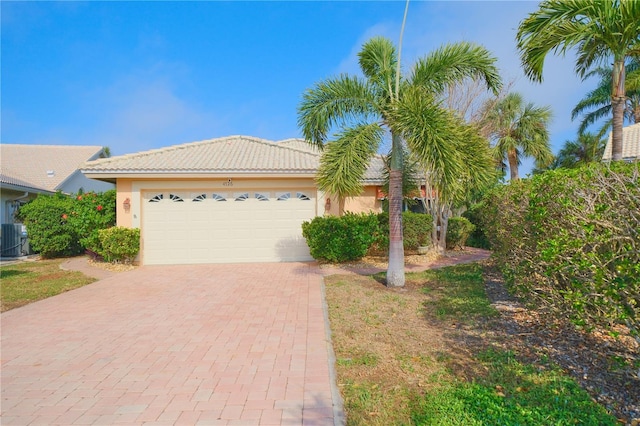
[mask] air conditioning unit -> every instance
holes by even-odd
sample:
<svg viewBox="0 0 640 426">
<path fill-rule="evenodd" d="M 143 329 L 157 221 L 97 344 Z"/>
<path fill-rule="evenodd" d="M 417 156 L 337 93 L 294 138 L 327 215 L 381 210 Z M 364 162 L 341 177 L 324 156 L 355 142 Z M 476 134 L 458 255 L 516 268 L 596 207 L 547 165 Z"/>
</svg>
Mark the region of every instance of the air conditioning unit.
<svg viewBox="0 0 640 426">
<path fill-rule="evenodd" d="M 18 257 L 27 254 L 28 249 L 27 244 L 27 234 L 25 225 L 20 224 L 2 224 L 0 230 L 1 234 L 0 251 L 0 256 L 5 257 Z"/>
</svg>

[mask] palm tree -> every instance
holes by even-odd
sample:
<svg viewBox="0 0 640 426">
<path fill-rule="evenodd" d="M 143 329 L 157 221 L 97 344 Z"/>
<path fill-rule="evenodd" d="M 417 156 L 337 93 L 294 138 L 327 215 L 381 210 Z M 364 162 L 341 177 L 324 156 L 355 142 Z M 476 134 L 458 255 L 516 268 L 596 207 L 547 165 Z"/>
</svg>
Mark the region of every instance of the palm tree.
<svg viewBox="0 0 640 426">
<path fill-rule="evenodd" d="M 600 80 L 597 87 L 583 98 L 579 102 L 572 111 L 572 120 L 583 114 L 584 114 L 578 130 L 579 135 L 584 133 L 589 126 L 604 118 L 609 117 L 603 124 L 596 136 L 603 136 L 611 129 L 612 123 L 611 115 L 612 107 L 611 99 L 612 73 L 612 67 L 599 67 L 585 75 L 585 79 L 591 76 L 599 76 Z M 626 84 L 626 98 L 624 114 L 625 119 L 632 123 L 636 123 L 640 122 L 640 84 L 638 84 L 640 79 L 640 60 L 636 59 L 627 64 L 625 72 L 627 77 Z"/>
<path fill-rule="evenodd" d="M 488 120 L 491 130 L 491 137 L 495 140 L 494 151 L 494 159 L 504 166 L 504 160 L 506 159 L 509 167 L 511 180 L 519 180 L 518 167 L 521 163 L 521 157 L 525 156 L 534 158 L 539 169 L 553 162 L 553 156 L 549 144 L 549 136 L 547 127 L 551 118 L 551 111 L 549 106 L 538 107 L 531 103 L 525 104 L 523 97 L 518 93 L 513 92 L 506 95 L 502 100 L 498 101 L 488 115 Z"/>
<path fill-rule="evenodd" d="M 306 140 L 324 150 L 316 179 L 320 189 L 342 198 L 359 194 L 362 190 L 361 179 L 370 160 L 377 151 L 385 135 L 390 133 L 392 145 L 390 156 L 389 215 L 390 232 L 389 265 L 387 272 L 387 286 L 404 286 L 404 254 L 402 236 L 402 150 L 405 145 L 421 162 L 439 173 L 441 182 L 455 185 L 458 177 L 476 164 L 465 169 L 457 150 L 468 141 L 461 140 L 470 132 L 453 114 L 439 106 L 435 97 L 452 83 L 467 78 L 482 78 L 492 90 L 501 85 L 494 59 L 486 49 L 470 43 L 446 45 L 417 61 L 410 75 L 401 77 L 395 46 L 388 39 L 377 37 L 366 42 L 359 54 L 359 62 L 364 78 L 345 75 L 324 80 L 305 92 L 298 108 L 298 123 Z M 328 134 L 336 127 L 338 134 L 329 142 Z"/>
<path fill-rule="evenodd" d="M 600 161 L 604 152 L 606 141 L 602 136 L 587 132 L 579 135 L 575 141 L 566 141 L 563 147 L 558 154 L 556 161 L 558 167 L 573 168 L 591 162 Z"/>
<path fill-rule="evenodd" d="M 640 1 L 632 0 L 608 0 L 604 1 L 584 0 L 546 0 L 541 2 L 537 11 L 532 13 L 520 23 L 516 37 L 521 60 L 526 75 L 534 81 L 541 82 L 545 57 L 551 51 L 558 52 L 564 55 L 570 49 L 577 48 L 576 73 L 584 78 L 587 73 L 594 66 L 613 59 L 611 100 L 612 108 L 612 157 L 613 161 L 622 159 L 622 132 L 625 102 L 625 64 L 628 59 L 640 55 Z"/>
</svg>

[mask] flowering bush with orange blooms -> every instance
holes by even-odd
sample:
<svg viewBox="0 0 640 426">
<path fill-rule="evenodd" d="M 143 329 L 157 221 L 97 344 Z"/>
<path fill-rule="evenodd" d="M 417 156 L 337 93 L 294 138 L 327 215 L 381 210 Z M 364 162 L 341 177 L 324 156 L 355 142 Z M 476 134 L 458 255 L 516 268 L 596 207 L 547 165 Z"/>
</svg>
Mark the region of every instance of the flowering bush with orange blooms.
<svg viewBox="0 0 640 426">
<path fill-rule="evenodd" d="M 80 193 L 70 197 L 59 193 L 52 196 L 46 195 L 39 195 L 36 199 L 21 207 L 17 217 L 26 225 L 31 248 L 45 257 L 56 257 L 80 254 L 85 250 L 100 254 L 101 246 L 98 231 L 115 225 L 116 213 L 116 194 L 115 189 L 104 193 Z"/>
</svg>

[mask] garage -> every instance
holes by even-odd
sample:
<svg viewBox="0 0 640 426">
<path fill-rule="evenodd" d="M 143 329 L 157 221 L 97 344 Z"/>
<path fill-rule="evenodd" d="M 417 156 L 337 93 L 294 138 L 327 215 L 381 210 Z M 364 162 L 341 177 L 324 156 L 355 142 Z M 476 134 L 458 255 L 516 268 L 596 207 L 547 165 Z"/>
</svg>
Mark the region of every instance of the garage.
<svg viewBox="0 0 640 426">
<path fill-rule="evenodd" d="M 301 233 L 301 223 L 316 216 L 315 190 L 307 189 L 262 189 L 227 191 L 215 189 L 147 191 L 143 193 L 142 250 L 144 264 L 176 264 L 290 261 L 312 260 L 308 247 Z"/>
<path fill-rule="evenodd" d="M 89 178 L 102 180 L 116 185 L 116 217 L 118 226 L 140 229 L 140 250 L 136 261 L 144 265 L 177 264 L 312 261 L 300 224 L 317 216 L 341 214 L 344 205 L 336 197 L 320 190 L 315 179 L 320 162 L 320 152 L 303 139 L 289 139 L 276 142 L 248 136 L 228 136 L 85 162 L 81 170 Z M 380 173 L 377 166 L 367 171 L 363 184 L 368 186 L 360 198 L 369 200 L 372 207 L 377 198 L 370 185 L 381 185 L 376 178 Z M 358 205 L 357 211 L 367 211 Z"/>
</svg>

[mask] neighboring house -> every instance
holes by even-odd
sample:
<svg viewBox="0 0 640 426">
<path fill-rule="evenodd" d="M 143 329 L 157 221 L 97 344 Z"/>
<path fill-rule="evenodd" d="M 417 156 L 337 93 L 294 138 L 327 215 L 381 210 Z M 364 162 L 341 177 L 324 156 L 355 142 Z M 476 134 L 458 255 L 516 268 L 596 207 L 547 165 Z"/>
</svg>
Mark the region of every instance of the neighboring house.
<svg viewBox="0 0 640 426">
<path fill-rule="evenodd" d="M 341 202 L 317 189 L 315 178 L 321 154 L 302 139 L 290 139 L 277 143 L 248 136 L 231 136 L 88 162 L 81 169 L 87 177 L 115 183 L 117 191 L 117 225 L 141 229 L 141 250 L 139 259 L 142 264 L 176 264 L 242 262 L 291 261 L 312 260 L 301 230 L 302 222 L 324 214 L 339 214 L 345 211 L 381 211 L 381 203 L 377 196 L 381 182 L 382 159 L 376 156 L 365 176 L 363 195 Z"/>
<path fill-rule="evenodd" d="M 624 161 L 636 161 L 640 160 L 640 123 L 637 123 L 623 128 L 623 147 L 622 156 Z M 612 136 L 610 133 L 603 156 L 603 161 L 610 161 L 612 157 L 612 149 L 611 145 L 612 141 Z"/>
<path fill-rule="evenodd" d="M 53 194 L 59 191 L 68 194 L 75 193 L 79 190 L 101 192 L 112 189 L 115 185 L 105 182 L 89 179 L 80 172 L 79 168 L 84 162 L 104 157 L 104 148 L 99 146 L 24 145 L 20 144 L 0 144 L 0 223 L 5 224 L 15 223 L 14 215 L 19 206 L 34 198 L 39 194 Z"/>
</svg>

